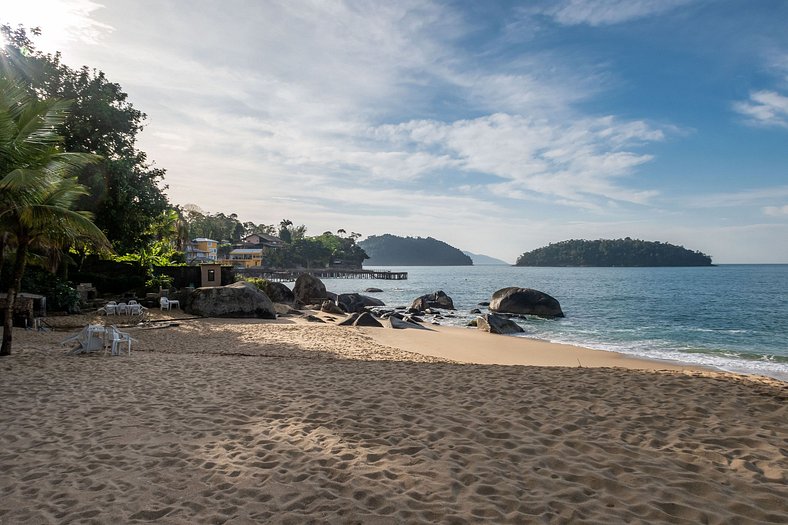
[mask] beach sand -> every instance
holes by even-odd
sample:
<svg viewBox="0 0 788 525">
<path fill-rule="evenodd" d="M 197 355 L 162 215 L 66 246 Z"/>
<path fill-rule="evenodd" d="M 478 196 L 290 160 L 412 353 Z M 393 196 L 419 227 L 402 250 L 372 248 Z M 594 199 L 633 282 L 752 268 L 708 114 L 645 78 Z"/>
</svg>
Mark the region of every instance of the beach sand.
<svg viewBox="0 0 788 525">
<path fill-rule="evenodd" d="M 335 523 L 787 523 L 788 515 L 788 387 L 777 380 L 691 370 L 543 343 L 456 329 L 422 332 L 315 325 L 298 319 L 267 321 L 182 319 L 176 327 L 127 329 L 136 340 L 131 356 L 71 355 L 58 344 L 69 332 L 14 332 L 14 355 L 0 361 L 0 523 Z M 86 320 L 78 317 L 51 321 L 61 326 Z M 534 364 L 567 366 L 527 366 L 530 344 Z M 549 362 L 542 352 L 553 352 L 558 362 Z M 451 362 L 504 362 L 508 365 Z"/>
</svg>

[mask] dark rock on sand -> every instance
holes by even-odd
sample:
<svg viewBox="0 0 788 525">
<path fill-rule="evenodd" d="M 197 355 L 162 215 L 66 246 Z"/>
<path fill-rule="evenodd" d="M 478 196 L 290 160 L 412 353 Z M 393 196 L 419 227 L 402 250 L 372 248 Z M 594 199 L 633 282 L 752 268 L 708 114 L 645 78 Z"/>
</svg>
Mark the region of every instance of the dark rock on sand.
<svg viewBox="0 0 788 525">
<path fill-rule="evenodd" d="M 426 329 L 426 328 L 416 323 L 396 318 L 392 316 L 388 319 L 390 327 L 394 329 L 405 329 L 409 328 L 422 329 Z"/>
<path fill-rule="evenodd" d="M 356 313 L 352 313 L 349 317 L 338 323 L 336 323 L 340 326 L 352 326 L 358 318 L 360 314 Z"/>
<path fill-rule="evenodd" d="M 276 313 L 274 305 L 267 295 L 248 282 L 240 281 L 226 286 L 197 288 L 189 297 L 184 309 L 188 313 L 199 316 L 210 317 L 253 318 L 276 319 Z"/>
<path fill-rule="evenodd" d="M 522 314 L 528 314 L 551 318 L 556 317 L 565 317 L 559 303 L 556 299 L 545 293 L 540 291 L 528 288 L 509 287 L 496 291 L 493 295 L 489 307 L 491 312 L 501 313 Z"/>
<path fill-rule="evenodd" d="M 346 312 L 350 313 L 363 311 L 368 307 L 376 307 L 385 306 L 384 302 L 378 299 L 355 293 L 349 293 L 345 294 L 339 294 L 337 297 L 336 302 L 339 307 Z"/>
<path fill-rule="evenodd" d="M 365 312 L 358 315 L 358 318 L 354 321 L 353 326 L 383 327 L 383 326 L 373 315 L 368 312 Z"/>
<path fill-rule="evenodd" d="M 326 313 L 338 315 L 343 315 L 346 313 L 342 309 L 331 301 L 327 299 L 321 304 L 320 310 Z"/>
<path fill-rule="evenodd" d="M 301 304 L 314 304 L 312 303 L 322 304 L 322 300 L 327 298 L 326 288 L 320 279 L 309 274 L 302 274 L 296 279 L 293 291 L 295 300 Z"/>
<path fill-rule="evenodd" d="M 486 314 L 477 318 L 477 328 L 495 334 L 508 334 L 524 332 L 524 330 L 512 320 L 493 314 Z"/>
<path fill-rule="evenodd" d="M 295 296 L 292 290 L 282 283 L 265 280 L 261 288 L 264 293 L 275 303 L 291 304 L 295 301 Z"/>
</svg>

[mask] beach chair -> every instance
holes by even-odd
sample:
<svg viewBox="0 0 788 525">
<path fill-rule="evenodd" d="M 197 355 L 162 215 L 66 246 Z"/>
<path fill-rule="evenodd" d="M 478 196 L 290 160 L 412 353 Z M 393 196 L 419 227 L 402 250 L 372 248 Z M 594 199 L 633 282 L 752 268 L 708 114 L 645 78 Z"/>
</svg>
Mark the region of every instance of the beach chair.
<svg viewBox="0 0 788 525">
<path fill-rule="evenodd" d="M 60 342 L 62 347 L 71 342 L 79 343 L 72 349 L 71 353 L 86 353 L 104 350 L 106 330 L 103 325 L 93 325 L 89 324 L 78 333 Z"/>
<path fill-rule="evenodd" d="M 112 355 L 120 355 L 124 344 L 126 344 L 127 355 L 130 355 L 131 351 L 131 345 L 132 341 L 136 341 L 129 334 L 120 330 L 114 324 L 107 329 L 105 341 L 104 345 L 105 349 L 109 349 Z"/>
<path fill-rule="evenodd" d="M 140 304 L 135 302 L 134 304 L 129 303 L 127 306 L 129 316 L 130 315 L 138 315 L 142 316 L 144 312 L 146 309 Z"/>
<path fill-rule="evenodd" d="M 116 313 L 117 307 L 117 303 L 114 301 L 108 301 L 105 306 L 98 310 L 98 312 L 102 312 L 102 310 L 105 315 L 115 315 Z"/>
</svg>

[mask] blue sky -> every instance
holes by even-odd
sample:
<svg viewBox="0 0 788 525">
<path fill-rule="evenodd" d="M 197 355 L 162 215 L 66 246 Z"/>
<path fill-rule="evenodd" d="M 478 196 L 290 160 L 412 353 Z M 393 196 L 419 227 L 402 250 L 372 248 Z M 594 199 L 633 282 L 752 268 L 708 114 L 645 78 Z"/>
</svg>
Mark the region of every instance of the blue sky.
<svg viewBox="0 0 788 525">
<path fill-rule="evenodd" d="M 462 249 L 514 261 L 518 254 L 559 240 L 630 237 L 670 242 L 709 253 L 717 263 L 788 262 L 788 2 L 781 0 L 573 0 L 507 2 L 351 1 L 29 1 L 2 8 L 1 21 L 42 26 L 44 51 L 62 50 L 65 63 L 98 67 L 128 92 L 131 102 L 150 117 L 139 146 L 166 172 L 171 202 L 196 205 L 208 212 L 237 213 L 241 219 L 274 224 L 287 217 L 316 234 L 341 228 L 367 235 L 388 233 L 436 237 Z"/>
</svg>

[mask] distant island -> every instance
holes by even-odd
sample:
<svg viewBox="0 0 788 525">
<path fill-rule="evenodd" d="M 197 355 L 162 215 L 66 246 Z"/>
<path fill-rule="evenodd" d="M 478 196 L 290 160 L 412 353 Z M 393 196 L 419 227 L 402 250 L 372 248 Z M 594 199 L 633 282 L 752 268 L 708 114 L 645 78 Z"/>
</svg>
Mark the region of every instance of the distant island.
<svg viewBox="0 0 788 525">
<path fill-rule="evenodd" d="M 712 266 L 711 257 L 698 251 L 692 251 L 683 247 L 657 241 L 645 241 L 628 238 L 623 239 L 609 240 L 569 240 L 551 244 L 523 254 L 516 260 L 516 266 L 601 267 L 623 267 Z"/>
<path fill-rule="evenodd" d="M 473 252 L 463 250 L 463 253 L 471 258 L 474 266 L 487 265 L 505 265 L 509 267 L 510 263 L 509 263 L 500 259 L 494 258 L 486 255 L 473 253 Z"/>
<path fill-rule="evenodd" d="M 460 250 L 442 241 L 429 237 L 425 238 L 417 237 L 401 237 L 389 234 L 378 236 L 371 236 L 357 244 L 370 256 L 368 260 L 364 261 L 364 266 L 468 266 L 473 265 L 472 259 Z"/>
</svg>

